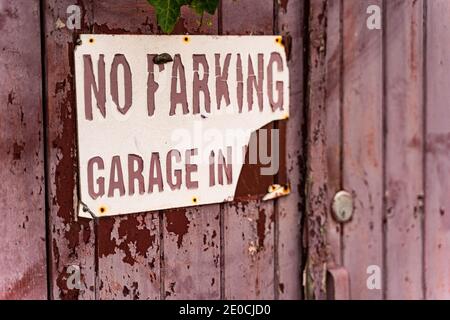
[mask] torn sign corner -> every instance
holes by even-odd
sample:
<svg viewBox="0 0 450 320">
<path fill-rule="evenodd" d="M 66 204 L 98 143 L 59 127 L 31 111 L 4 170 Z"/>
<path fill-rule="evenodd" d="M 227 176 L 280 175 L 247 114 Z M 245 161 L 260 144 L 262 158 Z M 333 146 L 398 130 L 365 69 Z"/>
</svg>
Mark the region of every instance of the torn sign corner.
<svg viewBox="0 0 450 320">
<path fill-rule="evenodd" d="M 78 217 L 92 219 L 97 219 L 98 217 L 86 204 L 81 201 L 79 201 L 78 204 Z"/>
<path fill-rule="evenodd" d="M 268 193 L 263 197 L 263 201 L 265 201 L 270 200 L 289 195 L 290 193 L 290 187 L 287 185 L 283 186 L 278 184 L 276 184 L 269 186 L 268 191 Z"/>
</svg>

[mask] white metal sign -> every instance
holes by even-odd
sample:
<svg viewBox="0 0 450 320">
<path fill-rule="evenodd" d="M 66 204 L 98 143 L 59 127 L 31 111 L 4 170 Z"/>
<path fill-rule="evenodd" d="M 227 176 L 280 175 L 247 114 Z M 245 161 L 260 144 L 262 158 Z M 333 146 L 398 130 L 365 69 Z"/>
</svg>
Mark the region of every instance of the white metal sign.
<svg viewBox="0 0 450 320">
<path fill-rule="evenodd" d="M 86 217 L 124 214 L 229 201 L 233 199 L 244 160 L 245 151 L 252 132 L 275 120 L 287 119 L 289 115 L 289 79 L 285 51 L 280 36 L 153 36 L 147 35 L 81 35 L 75 54 L 79 173 L 79 216 Z"/>
</svg>

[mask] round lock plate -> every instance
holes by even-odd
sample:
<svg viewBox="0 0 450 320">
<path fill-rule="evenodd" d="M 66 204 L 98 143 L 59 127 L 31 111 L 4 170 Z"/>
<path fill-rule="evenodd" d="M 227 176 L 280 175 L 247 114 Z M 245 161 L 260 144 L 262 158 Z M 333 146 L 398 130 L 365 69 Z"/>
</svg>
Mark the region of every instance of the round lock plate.
<svg viewBox="0 0 450 320">
<path fill-rule="evenodd" d="M 354 209 L 353 202 L 353 197 L 349 192 L 345 191 L 340 191 L 333 197 L 332 210 L 335 218 L 338 222 L 343 223 L 350 221 L 352 217 Z"/>
</svg>

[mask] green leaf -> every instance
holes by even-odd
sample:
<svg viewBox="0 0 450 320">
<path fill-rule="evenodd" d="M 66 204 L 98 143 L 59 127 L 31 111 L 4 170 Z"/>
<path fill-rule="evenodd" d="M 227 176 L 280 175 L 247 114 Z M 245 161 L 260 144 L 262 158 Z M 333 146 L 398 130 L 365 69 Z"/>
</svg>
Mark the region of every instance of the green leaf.
<svg viewBox="0 0 450 320">
<path fill-rule="evenodd" d="M 164 33 L 171 33 L 178 20 L 180 16 L 180 10 L 183 5 L 188 5 L 195 10 L 198 14 L 202 14 L 206 11 L 210 14 L 214 14 L 219 4 L 219 0 L 147 0 L 156 10 L 157 21 L 159 25 Z"/>
<path fill-rule="evenodd" d="M 163 32 L 168 33 L 172 32 L 175 25 L 180 15 L 180 10 L 181 6 L 190 4 L 192 0 L 148 0 L 149 3 L 155 8 L 156 12 L 157 21 Z"/>
<path fill-rule="evenodd" d="M 218 6 L 219 0 L 192 0 L 191 7 L 199 14 L 201 14 L 205 11 L 213 15 L 215 12 Z"/>
</svg>

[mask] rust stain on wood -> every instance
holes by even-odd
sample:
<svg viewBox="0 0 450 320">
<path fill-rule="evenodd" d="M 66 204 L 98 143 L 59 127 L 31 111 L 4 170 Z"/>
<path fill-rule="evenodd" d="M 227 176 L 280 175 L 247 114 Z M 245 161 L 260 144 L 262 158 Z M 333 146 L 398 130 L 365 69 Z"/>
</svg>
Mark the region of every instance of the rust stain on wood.
<svg viewBox="0 0 450 320">
<path fill-rule="evenodd" d="M 0 300 L 17 300 L 26 299 L 32 294 L 37 282 L 45 281 L 46 275 L 45 261 L 42 260 L 29 267 L 20 277 L 19 279 L 14 281 L 10 286 L 6 292 L 0 293 Z"/>
<path fill-rule="evenodd" d="M 143 214 L 131 215 L 119 220 L 112 218 L 104 218 L 100 219 L 101 228 L 99 228 L 98 239 L 99 256 L 102 258 L 117 253 L 120 249 L 124 255 L 122 261 L 132 266 L 136 263 L 136 257 L 139 256 L 147 260 L 148 256 L 148 251 L 150 248 L 155 246 L 156 237 L 146 225 L 144 221 Z"/>
<path fill-rule="evenodd" d="M 177 242 L 178 248 L 181 248 L 183 241 L 183 237 L 188 233 L 190 222 L 186 215 L 186 209 L 181 209 L 179 210 L 167 211 L 165 214 L 167 221 L 166 227 L 167 231 L 176 235 L 177 237 Z"/>
<path fill-rule="evenodd" d="M 126 239 L 118 246 L 126 253 L 123 261 L 132 265 L 133 265 L 136 259 L 132 256 L 139 255 L 148 259 L 147 252 L 151 246 L 154 246 L 156 237 L 155 233 L 149 235 L 149 231 L 143 223 L 143 217 L 135 215 L 134 216 L 130 216 L 126 219 L 121 221 L 118 230 L 119 239 Z M 134 249 L 135 253 L 130 252 L 132 248 Z"/>
<path fill-rule="evenodd" d="M 265 210 L 262 208 L 260 208 L 259 211 L 258 218 L 256 222 L 257 224 L 258 246 L 258 248 L 264 248 L 264 242 L 266 231 L 266 217 Z"/>
</svg>

